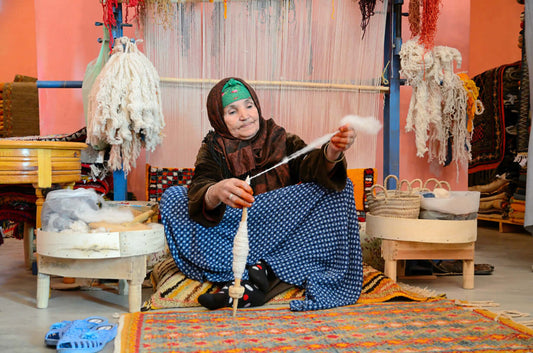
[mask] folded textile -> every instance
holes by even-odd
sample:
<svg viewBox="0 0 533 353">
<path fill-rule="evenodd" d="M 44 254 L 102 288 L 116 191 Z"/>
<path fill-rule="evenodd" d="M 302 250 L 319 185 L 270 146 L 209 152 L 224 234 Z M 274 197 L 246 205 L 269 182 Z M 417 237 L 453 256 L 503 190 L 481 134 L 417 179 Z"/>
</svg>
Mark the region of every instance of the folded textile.
<svg viewBox="0 0 533 353">
<path fill-rule="evenodd" d="M 511 212 L 511 210 L 515 212 L 525 212 L 525 203 L 511 203 L 509 206 L 510 210 Z"/>
<path fill-rule="evenodd" d="M 516 211 L 512 210 L 510 210 L 508 215 L 510 216 L 508 217 L 515 219 L 519 219 L 523 220 L 525 216 L 525 212 Z"/>
<path fill-rule="evenodd" d="M 507 213 L 503 211 L 504 210 L 491 208 L 492 209 L 482 210 L 480 209 L 478 212 L 479 215 L 483 215 L 485 217 L 491 214 L 498 215 L 502 217 Z"/>
<path fill-rule="evenodd" d="M 510 203 L 525 205 L 525 200 L 521 200 L 514 197 L 514 194 L 509 200 Z"/>
<path fill-rule="evenodd" d="M 494 200 L 490 201 L 481 201 L 480 204 L 479 208 L 480 210 L 484 210 L 493 208 L 498 209 L 502 209 L 508 205 L 508 202 L 505 200 Z"/>
<path fill-rule="evenodd" d="M 482 202 L 494 200 L 507 199 L 508 197 L 507 193 L 506 192 L 502 192 L 500 193 L 491 195 L 483 197 L 480 198 L 480 202 Z"/>
<path fill-rule="evenodd" d="M 526 195 L 516 194 L 517 193 L 513 194 L 513 197 L 517 200 L 521 201 L 525 201 L 526 197 Z"/>
<path fill-rule="evenodd" d="M 482 193 L 493 193 L 497 190 L 498 190 L 503 186 L 509 185 L 509 181 L 504 178 L 498 178 L 488 184 L 480 185 L 476 185 L 468 187 L 468 191 L 478 191 Z"/>
</svg>

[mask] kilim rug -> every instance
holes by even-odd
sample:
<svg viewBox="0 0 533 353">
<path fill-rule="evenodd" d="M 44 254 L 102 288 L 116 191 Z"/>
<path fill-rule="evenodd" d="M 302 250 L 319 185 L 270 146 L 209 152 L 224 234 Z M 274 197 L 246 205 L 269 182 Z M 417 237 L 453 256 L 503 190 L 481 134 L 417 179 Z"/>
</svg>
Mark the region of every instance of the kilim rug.
<svg viewBox="0 0 533 353">
<path fill-rule="evenodd" d="M 508 319 L 496 319 L 496 314 L 483 310 L 469 310 L 448 300 L 427 303 L 413 302 L 356 305 L 318 311 L 292 312 L 285 308 L 239 309 L 235 318 L 230 308 L 213 311 L 201 310 L 178 310 L 123 314 L 120 319 L 119 331 L 115 340 L 115 353 L 208 352 L 322 352 L 355 352 L 366 353 L 389 352 L 401 353 L 408 352 L 533 352 L 533 331 Z"/>
<path fill-rule="evenodd" d="M 519 99 L 509 99 L 509 97 L 519 97 L 520 67 L 520 61 L 510 64 L 504 65 L 488 70 L 474 77 L 473 80 L 479 89 L 479 99 L 484 107 L 484 112 L 475 118 L 471 144 L 472 159 L 469 163 L 469 185 L 479 185 L 486 184 L 492 180 L 496 173 L 496 169 L 503 160 L 506 153 L 506 138 L 505 128 L 512 125 L 511 115 L 515 115 L 519 110 Z"/>
<path fill-rule="evenodd" d="M 151 278 L 155 293 L 142 305 L 141 311 L 146 311 L 167 308 L 178 308 L 199 306 L 197 299 L 202 293 L 215 293 L 220 289 L 217 285 L 210 282 L 199 282 L 186 278 L 184 274 L 180 272 L 171 257 L 156 264 L 151 274 Z M 412 290 L 406 290 L 379 271 L 368 265 L 364 264 L 363 269 L 363 284 L 361 293 L 358 303 L 363 304 L 383 302 L 392 299 L 422 301 L 436 300 L 437 298 L 427 296 L 422 293 L 417 293 Z M 282 292 L 268 302 L 272 304 L 287 304 L 292 300 L 304 300 L 304 290 L 294 287 Z"/>
</svg>

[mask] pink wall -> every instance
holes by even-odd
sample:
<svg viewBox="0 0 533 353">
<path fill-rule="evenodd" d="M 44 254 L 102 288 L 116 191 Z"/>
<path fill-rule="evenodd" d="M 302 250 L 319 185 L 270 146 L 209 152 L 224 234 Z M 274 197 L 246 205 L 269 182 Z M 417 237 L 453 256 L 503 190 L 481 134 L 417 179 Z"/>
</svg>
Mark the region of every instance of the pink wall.
<svg viewBox="0 0 533 353">
<path fill-rule="evenodd" d="M 471 12 L 470 21 L 471 25 L 470 38 L 470 45 L 471 57 L 469 74 L 473 76 L 503 64 L 507 64 L 512 63 L 521 59 L 521 50 L 518 46 L 518 40 L 520 29 L 520 15 L 524 10 L 524 5 L 519 4 L 516 0 L 492 0 L 488 2 L 485 0 L 471 0 Z M 486 5 L 490 2 L 490 6 Z"/>
<path fill-rule="evenodd" d="M 99 1 L 30 0 L 0 1 L 0 34 L 4 44 L 0 50 L 0 80 L 11 81 L 16 73 L 36 76 L 41 80 L 82 80 L 87 64 L 98 56 L 100 45 L 95 39 L 102 36 L 102 28 L 93 26 L 95 21 L 102 21 L 102 8 Z M 456 47 L 463 55 L 463 64 L 459 71 L 465 71 L 471 76 L 498 65 L 521 59 L 516 43 L 519 29 L 519 14 L 524 8 L 514 0 L 492 0 L 488 2 L 483 0 L 446 0 L 442 2 L 435 44 Z M 71 133 L 85 126 L 81 89 L 40 89 L 41 134 Z M 416 157 L 414 134 L 403 132 L 410 96 L 410 87 L 401 87 L 401 137 L 400 177 L 410 179 L 436 177 L 450 181 L 454 189 L 467 189 L 467 171 L 462 170 L 457 183 L 455 165 L 431 171 L 426 159 Z M 138 167 L 129 177 L 128 189 L 134 192 L 139 199 L 144 199 L 144 160 L 142 155 L 138 162 Z M 403 40 L 407 41 L 411 35 L 404 17 Z M 405 13 L 408 8 L 408 0 L 402 8 Z M 378 165 L 380 177 L 383 169 Z"/>
<path fill-rule="evenodd" d="M 36 52 L 35 15 L 34 0 L 22 0 L 12 1 L 0 0 L 0 38 L 2 38 L 2 44 L 0 47 L 0 82 L 12 82 L 16 74 L 22 74 L 33 77 L 37 77 Z"/>
<path fill-rule="evenodd" d="M 425 180 L 429 178 L 436 178 L 440 180 L 446 180 L 450 183 L 453 190 L 466 190 L 468 181 L 466 169 L 460 169 L 458 174 L 454 163 L 446 167 L 436 166 L 430 166 L 427 161 L 427 154 L 422 158 L 416 156 L 415 136 L 414 132 L 406 133 L 404 129 L 412 90 L 407 86 L 402 86 L 400 94 L 401 98 L 400 109 L 400 146 L 401 151 L 400 164 L 400 177 L 410 180 L 418 178 Z M 469 45 L 468 34 L 470 30 L 470 5 L 468 1 L 460 0 L 447 0 L 442 3 L 437 24 L 437 31 L 434 44 L 451 47 L 458 49 L 462 56 L 462 65 L 459 71 L 468 71 L 469 63 Z M 411 38 L 407 17 L 403 19 L 402 36 L 404 43 Z M 408 9 L 408 1 L 402 6 L 405 13 Z"/>
</svg>

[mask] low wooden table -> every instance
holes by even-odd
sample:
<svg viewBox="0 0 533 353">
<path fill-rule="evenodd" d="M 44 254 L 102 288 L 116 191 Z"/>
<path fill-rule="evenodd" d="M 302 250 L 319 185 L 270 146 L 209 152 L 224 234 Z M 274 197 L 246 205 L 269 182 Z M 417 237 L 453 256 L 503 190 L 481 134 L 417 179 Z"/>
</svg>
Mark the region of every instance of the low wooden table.
<svg viewBox="0 0 533 353">
<path fill-rule="evenodd" d="M 140 230 L 117 232 L 79 233 L 62 233 L 38 231 L 37 236 L 38 271 L 37 288 L 37 308 L 47 308 L 50 292 L 50 275 L 80 278 L 118 279 L 127 280 L 129 285 L 129 312 L 139 311 L 142 303 L 142 283 L 146 275 L 147 263 L 147 256 L 165 249 L 166 244 L 163 225 L 154 223 L 151 230 Z"/>
<path fill-rule="evenodd" d="M 474 289 L 474 264 L 475 242 L 477 238 L 477 220 L 441 220 L 419 219 L 409 219 L 375 216 L 367 213 L 366 222 L 366 233 L 371 236 L 382 239 L 381 253 L 385 263 L 384 274 L 395 281 L 398 273 L 397 261 L 402 260 L 420 260 L 424 259 L 433 260 L 463 260 L 463 289 Z"/>
<path fill-rule="evenodd" d="M 32 184 L 36 192 L 36 227 L 41 228 L 41 212 L 44 201 L 42 189 L 49 188 L 54 184 L 72 185 L 81 178 L 81 151 L 87 147 L 86 143 L 74 142 L 39 141 L 0 139 L 0 184 Z M 33 251 L 33 230 L 26 225 L 24 232 L 24 246 L 26 266 L 31 267 L 31 259 Z"/>
</svg>

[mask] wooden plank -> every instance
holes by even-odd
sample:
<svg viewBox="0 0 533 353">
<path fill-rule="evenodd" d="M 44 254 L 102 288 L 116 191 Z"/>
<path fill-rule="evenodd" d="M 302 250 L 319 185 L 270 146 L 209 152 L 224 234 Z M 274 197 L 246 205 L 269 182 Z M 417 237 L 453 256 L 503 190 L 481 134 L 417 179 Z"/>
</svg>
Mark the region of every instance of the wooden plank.
<svg viewBox="0 0 533 353">
<path fill-rule="evenodd" d="M 47 274 L 65 277 L 86 278 L 117 279 L 133 280 L 135 274 L 138 274 L 139 269 L 134 269 L 133 263 L 137 263 L 134 257 L 113 258 L 103 259 L 70 259 L 45 256 L 38 254 L 38 270 L 40 274 Z M 144 256 L 142 256 L 143 261 L 146 261 Z"/>
<path fill-rule="evenodd" d="M 498 226 L 500 233 L 510 233 L 523 232 L 525 231 L 523 221 L 519 222 L 511 219 L 502 219 L 487 217 L 483 217 L 482 215 L 478 215 L 478 220 L 485 222 L 489 222 L 496 223 Z"/>
<path fill-rule="evenodd" d="M 98 259 L 131 256 L 142 255 L 153 253 L 163 250 L 166 246 L 166 242 L 164 232 L 164 228 L 162 224 L 152 223 L 151 229 L 114 232 L 102 232 L 86 233 L 64 232 L 59 233 L 53 232 L 38 231 L 37 240 L 37 252 L 40 254 L 60 258 L 83 259 Z"/>
<path fill-rule="evenodd" d="M 65 232 L 61 233 L 53 232 L 38 231 L 36 238 L 37 240 L 37 254 L 61 258 L 84 259 L 95 259 L 121 257 L 119 232 L 79 233 L 71 233 Z"/>
</svg>

